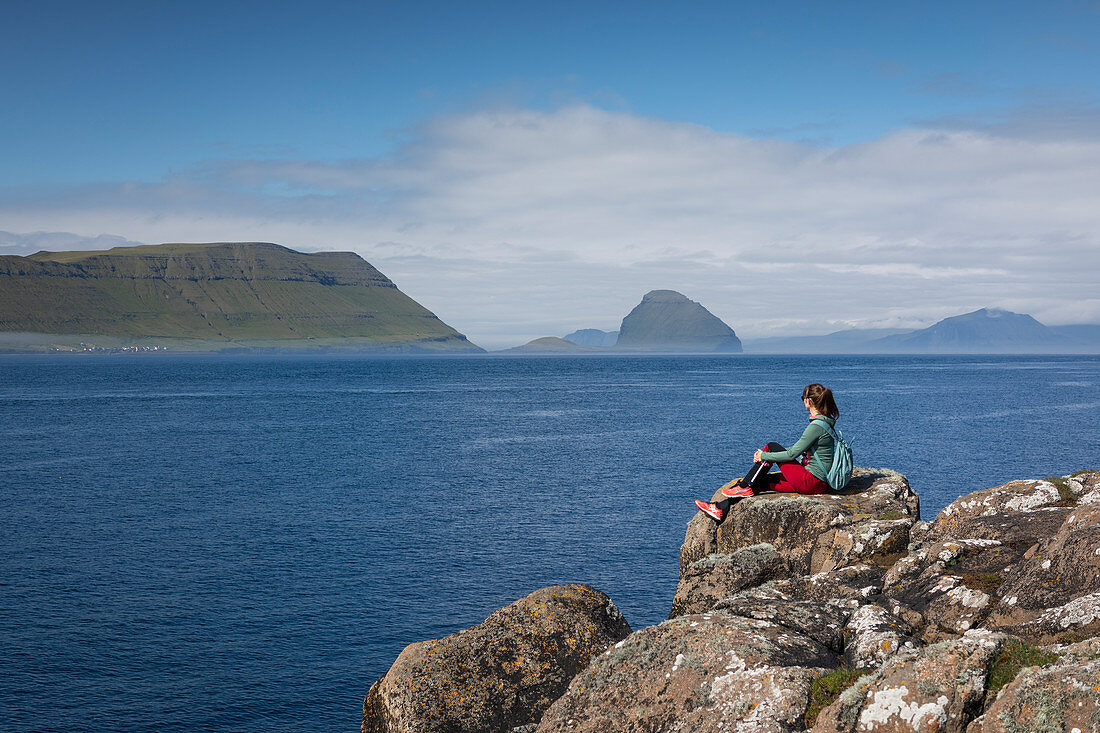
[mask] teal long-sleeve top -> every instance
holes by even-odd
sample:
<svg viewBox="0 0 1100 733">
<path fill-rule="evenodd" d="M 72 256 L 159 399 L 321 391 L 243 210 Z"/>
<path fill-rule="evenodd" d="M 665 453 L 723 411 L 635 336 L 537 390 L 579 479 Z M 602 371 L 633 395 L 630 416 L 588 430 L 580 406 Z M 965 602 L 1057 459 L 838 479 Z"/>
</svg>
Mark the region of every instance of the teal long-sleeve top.
<svg viewBox="0 0 1100 733">
<path fill-rule="evenodd" d="M 812 456 L 816 454 L 827 470 L 832 465 L 834 445 L 833 440 L 825 429 L 820 424 L 821 420 L 827 422 L 831 429 L 835 424 L 835 419 L 824 416 L 814 416 L 797 442 L 789 449 L 779 452 L 763 452 L 761 457 L 763 461 L 780 463 L 797 461 L 798 457 L 811 450 L 810 460 L 805 466 L 814 476 L 824 481 L 828 479 Z"/>
</svg>

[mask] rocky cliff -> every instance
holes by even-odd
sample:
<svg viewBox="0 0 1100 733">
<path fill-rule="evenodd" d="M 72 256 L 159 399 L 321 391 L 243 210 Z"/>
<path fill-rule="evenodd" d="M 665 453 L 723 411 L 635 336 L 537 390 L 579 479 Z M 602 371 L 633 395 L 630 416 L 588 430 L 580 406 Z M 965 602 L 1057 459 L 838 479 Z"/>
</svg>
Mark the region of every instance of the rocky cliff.
<svg viewBox="0 0 1100 733">
<path fill-rule="evenodd" d="M 180 349 L 269 348 L 333 348 L 397 351 L 482 351 L 397 288 L 391 280 L 357 255 L 349 252 L 301 253 L 271 243 L 208 243 L 118 247 L 107 251 L 41 252 L 29 257 L 0 256 L 0 345 L 36 344 L 74 346 L 82 342 L 109 346 L 155 344 Z"/>
<path fill-rule="evenodd" d="M 604 594 L 584 584 L 546 587 L 492 614 L 481 624 L 440 639 L 408 645 L 386 674 L 371 687 L 364 701 L 362 733 L 408 733 L 438 731 L 507 731 L 537 722 L 551 703 L 561 695 L 570 681 L 597 654 L 630 634 L 631 629 L 611 600 Z"/>
<path fill-rule="evenodd" d="M 919 501 L 904 476 L 888 470 L 859 469 L 844 492 L 821 496 L 764 494 L 740 501 L 720 526 L 699 513 L 690 521 L 680 555 L 680 580 L 667 622 L 630 632 L 607 597 L 583 585 L 541 590 L 542 597 L 576 593 L 583 599 L 560 611 L 534 614 L 559 632 L 546 638 L 485 631 L 510 625 L 492 621 L 444 640 L 410 646 L 366 696 L 363 730 L 534 731 L 957 731 L 961 732 L 1100 731 L 1100 471 L 1009 483 L 959 498 L 930 522 L 919 521 Z M 450 698 L 458 678 L 463 688 L 494 690 L 496 703 L 485 705 L 488 693 L 464 694 L 442 723 L 433 707 Z M 535 595 L 517 603 L 529 610 L 497 612 L 508 618 L 531 617 Z M 412 685 L 425 704 L 392 703 Z M 562 654 L 561 638 L 581 640 Z M 513 711 L 493 718 L 484 709 Z M 515 703 L 532 688 L 541 692 Z"/>
</svg>

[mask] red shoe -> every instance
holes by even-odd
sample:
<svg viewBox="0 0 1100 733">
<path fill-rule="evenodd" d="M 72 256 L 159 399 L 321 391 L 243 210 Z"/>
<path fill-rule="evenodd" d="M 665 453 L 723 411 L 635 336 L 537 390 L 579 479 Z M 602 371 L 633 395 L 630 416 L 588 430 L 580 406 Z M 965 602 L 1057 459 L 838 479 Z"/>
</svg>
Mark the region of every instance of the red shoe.
<svg viewBox="0 0 1100 733">
<path fill-rule="evenodd" d="M 713 503 L 704 502 L 700 500 L 695 500 L 695 504 L 700 511 L 716 521 L 721 522 L 725 513 Z"/>
<path fill-rule="evenodd" d="M 728 498 L 746 498 L 754 495 L 751 487 L 745 487 L 736 485 L 731 487 L 722 489 L 721 493 Z"/>
</svg>

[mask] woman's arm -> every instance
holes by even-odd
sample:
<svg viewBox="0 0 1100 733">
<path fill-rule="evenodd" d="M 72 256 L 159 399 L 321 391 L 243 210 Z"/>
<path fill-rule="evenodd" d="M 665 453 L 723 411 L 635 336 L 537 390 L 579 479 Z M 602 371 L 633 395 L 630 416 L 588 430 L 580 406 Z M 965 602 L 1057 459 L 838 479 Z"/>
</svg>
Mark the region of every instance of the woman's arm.
<svg viewBox="0 0 1100 733">
<path fill-rule="evenodd" d="M 815 422 L 811 422 L 807 427 L 801 437 L 790 449 L 779 452 L 761 452 L 761 460 L 767 462 L 790 462 L 794 461 L 811 447 L 821 435 L 825 434 L 825 430 Z"/>
</svg>

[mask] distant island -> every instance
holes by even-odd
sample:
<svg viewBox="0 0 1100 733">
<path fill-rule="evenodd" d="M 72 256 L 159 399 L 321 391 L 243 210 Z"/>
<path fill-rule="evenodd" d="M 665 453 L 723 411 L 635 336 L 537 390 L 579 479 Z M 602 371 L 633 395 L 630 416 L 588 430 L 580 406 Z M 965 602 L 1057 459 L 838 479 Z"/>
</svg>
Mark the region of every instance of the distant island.
<svg viewBox="0 0 1100 733">
<path fill-rule="evenodd" d="M 520 346 L 502 350 L 496 353 L 511 354 L 553 354 L 598 353 L 607 351 L 599 347 L 582 345 L 562 338 L 549 336 L 550 337 L 540 337 Z"/>
<path fill-rule="evenodd" d="M 0 256 L 0 353 L 90 352 L 94 353 L 206 351 L 356 351 L 390 353 L 483 353 L 482 349 L 407 295 L 371 264 L 352 252 L 303 253 L 263 241 L 142 245 L 95 251 L 41 252 L 28 256 Z M 796 354 L 1018 354 L 1100 353 L 1100 325 L 1046 326 L 1029 315 L 990 307 L 947 318 L 922 329 L 850 329 L 825 335 L 740 339 L 732 328 L 701 304 L 674 290 L 650 290 L 622 320 L 617 332 L 584 327 L 562 337 L 548 335 L 496 354 L 539 354 L 723 353 Z"/>
<path fill-rule="evenodd" d="M 578 330 L 564 336 L 563 339 L 577 345 L 583 346 L 606 347 L 614 347 L 618 339 L 619 331 L 614 331 L 608 332 L 592 328 L 588 328 Z"/>
<path fill-rule="evenodd" d="M 737 353 L 742 352 L 742 345 L 734 330 L 700 304 L 675 291 L 669 290 L 656 290 L 648 292 L 639 304 L 623 319 L 616 344 L 616 349 Z"/>
<path fill-rule="evenodd" d="M 569 334 L 562 339 L 554 337 L 542 337 L 504 353 L 625 353 L 648 352 L 675 353 L 741 353 L 742 345 L 734 330 L 700 304 L 675 291 L 669 290 L 653 290 L 643 296 L 641 302 L 624 317 L 619 332 L 606 332 L 596 329 L 582 329 Z"/>
<path fill-rule="evenodd" d="M 387 277 L 353 252 L 301 253 L 272 243 L 224 242 L 118 247 L 103 251 L 39 252 L 28 257 L 0 256 L 0 351 L 98 351 L 351 350 L 393 352 L 479 352 L 483 351 L 396 287 Z"/>
<path fill-rule="evenodd" d="M 923 329 L 849 329 L 824 335 L 762 338 L 741 341 L 730 327 L 698 303 L 675 291 L 655 290 L 645 295 L 640 303 L 623 320 L 619 331 L 605 331 L 591 328 L 579 329 L 560 338 L 542 337 L 504 353 L 631 353 L 641 351 L 701 353 L 816 354 L 1025 354 L 1100 353 L 1100 325 L 1046 326 L 1031 316 L 995 308 L 986 308 L 947 318 Z"/>
</svg>

